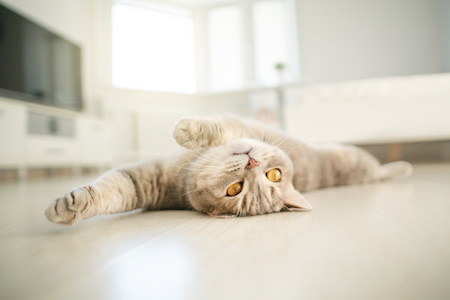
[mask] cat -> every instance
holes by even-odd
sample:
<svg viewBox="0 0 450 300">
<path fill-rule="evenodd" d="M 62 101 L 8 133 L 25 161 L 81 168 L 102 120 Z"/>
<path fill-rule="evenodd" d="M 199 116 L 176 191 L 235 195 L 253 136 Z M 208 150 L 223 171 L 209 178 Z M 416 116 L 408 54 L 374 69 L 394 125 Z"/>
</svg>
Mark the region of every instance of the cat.
<svg viewBox="0 0 450 300">
<path fill-rule="evenodd" d="M 378 181 L 411 174 L 413 169 L 408 162 L 400 161 L 382 165 L 369 153 L 355 146 L 336 144 L 325 144 L 313 145 L 292 137 L 254 121 L 246 121 L 233 116 L 224 116 L 216 118 L 201 118 L 195 117 L 183 118 L 175 125 L 173 136 L 177 143 L 184 147 L 177 156 L 163 161 L 143 162 L 114 169 L 104 174 L 91 184 L 83 185 L 70 191 L 50 204 L 45 210 L 45 216 L 52 222 L 66 224 L 75 224 L 81 220 L 101 214 L 117 213 L 139 209 L 149 210 L 184 209 L 194 210 L 221 218 L 257 215 L 282 211 L 308 211 L 313 208 L 301 193 L 330 186 L 354 184 Z"/>
</svg>

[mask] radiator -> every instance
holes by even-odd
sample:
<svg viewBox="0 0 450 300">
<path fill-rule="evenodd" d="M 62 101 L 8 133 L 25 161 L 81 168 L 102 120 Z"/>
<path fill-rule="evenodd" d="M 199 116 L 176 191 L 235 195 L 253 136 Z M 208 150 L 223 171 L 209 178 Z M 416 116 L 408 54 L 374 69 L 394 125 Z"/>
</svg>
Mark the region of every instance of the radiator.
<svg viewBox="0 0 450 300">
<path fill-rule="evenodd" d="M 172 136 L 172 132 L 175 124 L 180 118 L 190 114 L 186 111 L 181 110 L 177 111 L 169 110 L 165 111 L 164 110 L 158 111 L 144 111 L 138 113 L 137 124 L 137 145 L 140 158 L 146 158 L 166 156 L 174 153 L 179 149 L 179 145 L 175 141 Z"/>
<path fill-rule="evenodd" d="M 130 108 L 115 108 L 110 111 L 110 115 L 113 126 L 113 134 L 115 142 L 114 152 L 118 162 L 129 162 L 138 160 L 164 157 L 175 153 L 180 148 L 172 137 L 172 131 L 177 121 L 181 118 L 190 114 L 188 109 L 176 109 L 170 108 L 164 109 L 160 108 L 139 110 Z"/>
</svg>

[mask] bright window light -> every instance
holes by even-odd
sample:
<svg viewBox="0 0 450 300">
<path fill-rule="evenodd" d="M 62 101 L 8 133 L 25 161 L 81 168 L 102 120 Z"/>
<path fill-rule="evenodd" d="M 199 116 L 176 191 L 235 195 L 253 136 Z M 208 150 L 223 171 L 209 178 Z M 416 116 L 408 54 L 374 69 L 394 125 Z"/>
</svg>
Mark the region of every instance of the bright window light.
<svg viewBox="0 0 450 300">
<path fill-rule="evenodd" d="M 275 67 L 277 63 L 287 64 L 288 57 L 287 52 L 287 47 L 285 5 L 285 1 L 257 1 L 252 4 L 252 14 L 254 39 L 255 67 L 255 79 L 257 84 L 271 85 L 280 83 L 280 79 L 279 74 Z"/>
<path fill-rule="evenodd" d="M 215 8 L 208 11 L 208 16 L 207 20 L 208 28 L 209 59 L 210 79 L 209 86 L 211 90 L 216 91 L 229 90 L 243 88 L 244 82 L 243 38 L 242 31 L 243 26 L 242 21 L 243 17 L 239 5 L 231 5 L 223 7 Z"/>
<path fill-rule="evenodd" d="M 121 4 L 114 4 L 112 10 L 112 82 L 115 87 L 134 89 L 193 94 L 196 90 L 193 19 L 185 16 Z"/>
</svg>

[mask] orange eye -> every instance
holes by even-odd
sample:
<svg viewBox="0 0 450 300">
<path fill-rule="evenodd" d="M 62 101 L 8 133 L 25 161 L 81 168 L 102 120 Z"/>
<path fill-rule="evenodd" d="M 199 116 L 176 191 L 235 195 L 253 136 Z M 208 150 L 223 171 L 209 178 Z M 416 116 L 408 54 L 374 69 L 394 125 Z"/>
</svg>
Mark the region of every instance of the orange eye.
<svg viewBox="0 0 450 300">
<path fill-rule="evenodd" d="M 242 190 L 242 186 L 243 186 L 241 182 L 237 182 L 239 183 L 235 183 L 229 186 L 227 190 L 227 196 L 235 196 L 239 194 Z"/>
<path fill-rule="evenodd" d="M 274 182 L 278 182 L 281 178 L 281 171 L 278 169 L 272 169 L 266 173 L 266 177 L 271 181 Z"/>
</svg>

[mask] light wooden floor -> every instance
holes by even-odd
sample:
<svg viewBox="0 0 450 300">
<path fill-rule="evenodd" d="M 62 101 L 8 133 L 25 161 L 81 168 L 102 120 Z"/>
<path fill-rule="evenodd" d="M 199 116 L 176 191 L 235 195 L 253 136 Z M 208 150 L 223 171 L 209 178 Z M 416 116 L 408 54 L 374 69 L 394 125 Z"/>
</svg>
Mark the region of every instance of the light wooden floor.
<svg viewBox="0 0 450 300">
<path fill-rule="evenodd" d="M 44 219 L 43 210 L 48 202 L 73 187 L 88 181 L 92 178 L 59 179 L 0 185 L 0 299 L 334 299 L 450 299 L 450 164 L 416 165 L 416 173 L 412 178 L 373 184 L 325 189 L 306 194 L 315 211 L 307 213 L 280 213 L 255 217 L 231 219 L 218 219 L 190 211 L 138 212 L 93 218 L 73 227 L 53 224 Z"/>
</svg>

